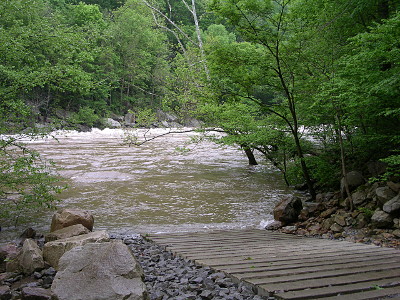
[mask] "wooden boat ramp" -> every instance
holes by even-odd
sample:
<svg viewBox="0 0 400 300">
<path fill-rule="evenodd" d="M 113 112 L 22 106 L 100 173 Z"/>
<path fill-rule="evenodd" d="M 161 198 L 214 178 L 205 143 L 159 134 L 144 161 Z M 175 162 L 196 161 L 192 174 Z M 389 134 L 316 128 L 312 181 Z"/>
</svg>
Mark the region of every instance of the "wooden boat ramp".
<svg viewBox="0 0 400 300">
<path fill-rule="evenodd" d="M 375 299 L 400 299 L 400 250 L 343 241 L 335 241 L 323 239 L 310 238 L 271 232 L 263 230 L 251 229 L 253 230 L 240 230 L 150 235 L 149 239 L 164 247 L 175 254 L 204 266 L 208 266 L 217 271 L 225 272 L 236 282 L 243 281 L 251 284 L 256 292 L 262 296 L 272 296 L 278 299 L 338 299 L 342 300 Z"/>
</svg>

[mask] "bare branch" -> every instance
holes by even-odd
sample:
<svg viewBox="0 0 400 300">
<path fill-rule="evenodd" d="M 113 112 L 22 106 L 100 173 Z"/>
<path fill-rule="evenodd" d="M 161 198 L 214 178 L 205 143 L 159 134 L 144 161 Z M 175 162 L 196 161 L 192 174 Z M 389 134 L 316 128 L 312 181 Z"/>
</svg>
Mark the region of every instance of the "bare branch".
<svg viewBox="0 0 400 300">
<path fill-rule="evenodd" d="M 147 0 L 142 0 L 144 4 L 154 11 L 156 12 L 166 20 L 181 34 L 190 42 L 198 47 L 200 46 L 195 42 L 173 21 L 166 15 L 157 8 L 149 3 Z"/>
</svg>

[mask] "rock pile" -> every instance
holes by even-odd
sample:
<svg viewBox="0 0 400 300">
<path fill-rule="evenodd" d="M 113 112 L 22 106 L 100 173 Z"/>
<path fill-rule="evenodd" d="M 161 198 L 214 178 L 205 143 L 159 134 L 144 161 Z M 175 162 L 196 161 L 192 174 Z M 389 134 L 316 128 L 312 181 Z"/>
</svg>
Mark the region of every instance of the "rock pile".
<svg viewBox="0 0 400 300">
<path fill-rule="evenodd" d="M 315 202 L 303 201 L 303 208 L 295 211 L 299 214 L 293 217 L 296 198 L 286 199 L 282 200 L 276 207 L 279 217 L 265 229 L 278 230 L 282 232 L 316 237 L 344 239 L 355 242 L 372 243 L 379 245 L 391 247 L 400 248 L 400 184 L 392 182 L 382 183 L 366 183 L 358 177 L 357 177 L 353 171 L 351 185 L 351 196 L 355 208 L 352 212 L 347 209 L 350 197 L 343 199 L 342 195 L 343 191 L 334 193 L 332 192 L 318 194 Z M 279 215 L 283 211 L 288 211 L 287 216 L 283 215 Z M 281 222 L 289 218 L 292 222 Z"/>
<path fill-rule="evenodd" d="M 59 300 L 89 299 L 114 300 L 134 300 L 148 299 L 146 289 L 142 280 L 143 274 L 140 266 L 127 246 L 121 242 L 111 242 L 108 233 L 104 231 L 91 232 L 94 220 L 92 215 L 85 211 L 75 210 L 64 210 L 54 215 L 51 226 L 51 233 L 35 241 L 35 232 L 31 230 L 21 239 L 22 248 L 17 244 L 9 244 L 0 248 L 0 279 L 0 300 L 18 299 L 27 300 L 44 300 L 48 299 Z"/>
</svg>

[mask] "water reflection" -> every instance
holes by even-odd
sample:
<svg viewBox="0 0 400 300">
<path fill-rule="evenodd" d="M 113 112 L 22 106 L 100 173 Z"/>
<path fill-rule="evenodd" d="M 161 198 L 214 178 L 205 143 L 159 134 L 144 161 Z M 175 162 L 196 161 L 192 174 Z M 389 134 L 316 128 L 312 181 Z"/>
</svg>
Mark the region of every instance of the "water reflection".
<svg viewBox="0 0 400 300">
<path fill-rule="evenodd" d="M 114 232 L 160 232 L 236 228 L 257 226 L 264 220 L 271 218 L 270 214 L 275 203 L 281 196 L 290 192 L 284 185 L 279 174 L 266 165 L 250 167 L 243 153 L 232 147 L 222 147 L 206 141 L 188 147 L 192 149 L 187 152 L 175 151 L 176 147 L 182 147 L 195 133 L 175 134 L 151 141 L 139 147 L 128 147 L 121 144 L 123 131 L 106 129 L 83 133 L 74 132 L 59 134 L 56 140 L 35 141 L 33 146 L 45 156 L 54 161 L 63 168 L 60 172 L 65 178 L 70 188 L 61 194 L 62 202 L 59 207 L 82 208 L 92 211 L 95 217 L 95 229 L 107 229 Z M 36 216 L 34 224 L 39 230 L 48 231 L 51 213 Z M 153 129 L 154 134 L 160 133 L 162 129 Z"/>
</svg>

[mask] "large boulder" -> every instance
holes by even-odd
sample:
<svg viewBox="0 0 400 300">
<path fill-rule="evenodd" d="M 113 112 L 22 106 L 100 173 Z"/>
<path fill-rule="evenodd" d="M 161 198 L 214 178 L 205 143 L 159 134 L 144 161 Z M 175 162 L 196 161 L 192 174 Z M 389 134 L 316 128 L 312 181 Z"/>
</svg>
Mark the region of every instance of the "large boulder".
<svg viewBox="0 0 400 300">
<path fill-rule="evenodd" d="M 37 244 L 34 240 L 30 239 L 26 239 L 23 244 L 23 246 L 19 256 L 19 264 L 21 271 L 25 274 L 32 274 L 34 271 L 44 269 L 45 266 L 42 254 L 42 252 Z"/>
<path fill-rule="evenodd" d="M 392 189 L 387 186 L 383 186 L 385 187 L 379 187 L 375 190 L 376 198 L 377 196 L 378 203 L 380 206 L 381 207 L 388 201 L 392 199 L 392 198 L 396 196 L 396 194 Z"/>
<path fill-rule="evenodd" d="M 45 238 L 45 242 L 55 241 L 56 240 L 68 238 L 79 235 L 86 234 L 90 233 L 90 230 L 82 225 L 83 224 L 77 224 L 75 225 L 69 226 L 52 232 L 46 235 Z"/>
<path fill-rule="evenodd" d="M 94 218 L 88 211 L 77 209 L 63 209 L 53 215 L 51 226 L 51 232 L 70 226 L 78 224 L 81 224 L 87 228 L 92 231 L 94 223 Z"/>
<path fill-rule="evenodd" d="M 388 201 L 383 205 L 383 211 L 394 216 L 400 216 L 400 194 Z"/>
<path fill-rule="evenodd" d="M 104 121 L 104 125 L 109 128 L 120 128 L 122 127 L 121 123 L 111 118 L 106 118 Z"/>
<path fill-rule="evenodd" d="M 350 192 L 354 191 L 355 189 L 365 183 L 365 182 L 364 178 L 360 172 L 356 171 L 351 171 L 346 174 L 346 177 L 347 183 L 349 187 Z M 346 195 L 345 180 L 345 178 L 342 178 L 340 186 L 342 195 Z"/>
<path fill-rule="evenodd" d="M 108 242 L 110 239 L 108 233 L 104 231 L 91 232 L 91 233 L 54 241 L 46 243 L 43 249 L 43 256 L 46 262 L 56 269 L 58 269 L 59 260 L 64 253 L 78 246 L 82 246 L 88 243 L 95 243 Z"/>
<path fill-rule="evenodd" d="M 392 217 L 387 213 L 383 211 L 377 209 L 371 218 L 372 225 L 378 228 L 385 228 L 392 227 L 393 225 L 393 217 Z"/>
<path fill-rule="evenodd" d="M 124 125 L 127 126 L 134 126 L 136 121 L 135 115 L 131 113 L 127 113 L 124 117 Z"/>
<path fill-rule="evenodd" d="M 294 197 L 289 197 L 284 199 L 280 202 L 278 203 L 273 212 L 275 221 L 276 220 L 282 222 L 283 225 L 289 224 L 297 221 L 300 213 L 303 207 L 301 199 L 293 196 Z"/>
<path fill-rule="evenodd" d="M 106 243 L 90 243 L 83 246 L 77 247 L 65 253 L 61 258 L 59 264 L 59 269 L 53 282 L 51 289 L 58 300 L 134 300 L 148 299 L 146 289 L 142 279 L 143 277 L 143 272 L 140 266 L 136 261 L 128 247 L 120 241 L 114 241 Z"/>
</svg>

